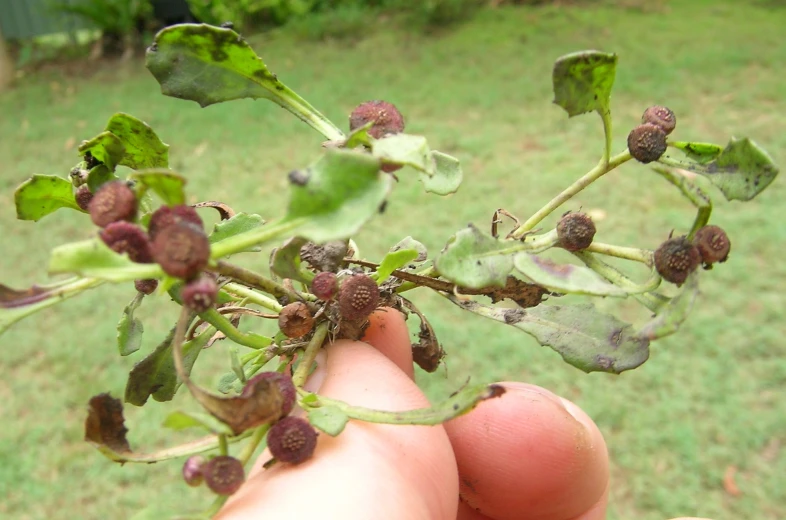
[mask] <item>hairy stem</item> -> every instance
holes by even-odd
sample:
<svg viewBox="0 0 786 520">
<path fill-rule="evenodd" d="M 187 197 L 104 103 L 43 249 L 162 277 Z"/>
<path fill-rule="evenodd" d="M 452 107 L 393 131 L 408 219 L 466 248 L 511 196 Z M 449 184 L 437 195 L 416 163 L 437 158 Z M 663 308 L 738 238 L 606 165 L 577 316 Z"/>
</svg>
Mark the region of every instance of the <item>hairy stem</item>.
<svg viewBox="0 0 786 520">
<path fill-rule="evenodd" d="M 221 260 L 216 263 L 215 271 L 224 276 L 229 277 L 249 287 L 263 291 L 277 298 L 286 298 L 291 302 L 298 301 L 302 299 L 297 293 L 278 283 L 260 274 L 245 268 Z"/>
<path fill-rule="evenodd" d="M 222 288 L 236 296 L 244 298 L 247 302 L 256 304 L 275 312 L 280 312 L 283 306 L 276 301 L 266 296 L 261 294 L 254 290 L 238 283 L 231 282 L 222 286 Z"/>
<path fill-rule="evenodd" d="M 649 279 L 642 284 L 637 284 L 621 272 L 612 266 L 600 260 L 590 253 L 583 251 L 577 251 L 572 254 L 578 258 L 588 267 L 612 283 L 628 292 L 643 305 L 653 312 L 657 312 L 663 303 L 650 293 L 658 288 L 662 280 L 660 276 L 654 270 Z"/>
<path fill-rule="evenodd" d="M 593 243 L 583 251 L 596 253 L 628 260 L 639 262 L 651 267 L 654 261 L 652 251 L 636 248 L 626 247 L 596 242 Z"/>
<path fill-rule="evenodd" d="M 512 238 L 519 239 L 532 229 L 555 210 L 581 191 L 604 175 L 632 158 L 627 148 L 625 151 L 611 158 L 607 161 L 602 161 L 595 167 L 567 188 L 534 214 L 519 228 L 511 234 Z"/>
<path fill-rule="evenodd" d="M 324 341 L 327 335 L 329 322 L 326 321 L 319 324 L 313 334 L 313 335 L 300 359 L 298 367 L 293 376 L 293 383 L 298 387 L 302 387 L 305 383 L 317 354 L 322 347 Z"/>
<path fill-rule="evenodd" d="M 201 319 L 208 323 L 226 335 L 227 338 L 241 345 L 258 350 L 263 349 L 268 346 L 274 341 L 271 338 L 254 333 L 246 333 L 239 330 L 232 324 L 230 320 L 220 313 L 214 307 L 198 315 Z"/>
</svg>

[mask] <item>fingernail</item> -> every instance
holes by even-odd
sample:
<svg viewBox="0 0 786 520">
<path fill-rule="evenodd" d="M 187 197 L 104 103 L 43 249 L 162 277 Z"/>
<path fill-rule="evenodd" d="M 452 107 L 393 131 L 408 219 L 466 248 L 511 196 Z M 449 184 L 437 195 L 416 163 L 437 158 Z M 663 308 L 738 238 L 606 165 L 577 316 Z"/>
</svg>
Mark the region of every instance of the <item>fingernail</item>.
<svg viewBox="0 0 786 520">
<path fill-rule="evenodd" d="M 570 401 L 566 399 L 560 397 L 559 399 L 562 405 L 575 420 L 583 426 L 586 431 L 591 431 L 592 427 L 592 421 L 588 415 L 576 405 Z"/>
<path fill-rule="evenodd" d="M 541 387 L 525 383 L 515 382 L 506 382 L 501 384 L 509 391 L 527 398 L 538 400 L 546 400 L 559 406 L 564 407 L 562 400 L 555 394 Z"/>
</svg>

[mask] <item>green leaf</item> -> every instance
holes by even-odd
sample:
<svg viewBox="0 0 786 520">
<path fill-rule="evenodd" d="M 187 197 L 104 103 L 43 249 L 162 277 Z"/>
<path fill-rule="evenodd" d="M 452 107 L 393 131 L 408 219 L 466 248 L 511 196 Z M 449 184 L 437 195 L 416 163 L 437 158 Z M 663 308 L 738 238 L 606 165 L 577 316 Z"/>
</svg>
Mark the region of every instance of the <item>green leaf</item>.
<svg viewBox="0 0 786 520">
<path fill-rule="evenodd" d="M 379 158 L 383 163 L 389 163 L 412 167 L 422 172 L 433 173 L 434 169 L 434 164 L 431 160 L 430 155 L 430 150 L 425 137 L 400 133 L 392 135 L 373 141 L 372 146 L 372 152 L 374 156 Z"/>
<path fill-rule="evenodd" d="M 671 299 L 667 304 L 661 306 L 656 316 L 651 320 L 642 326 L 637 333 L 637 336 L 646 340 L 653 341 L 672 334 L 678 330 L 689 314 L 699 293 L 698 280 L 698 272 L 694 272 L 688 278 L 681 288 L 678 294 Z"/>
<path fill-rule="evenodd" d="M 498 240 L 483 232 L 473 225 L 469 227 L 458 232 L 449 240 L 446 246 L 436 260 L 437 271 L 445 278 L 463 287 L 478 289 L 491 286 L 504 287 L 507 282 L 507 278 L 513 268 L 513 255 L 507 251 L 512 244 Z"/>
<path fill-rule="evenodd" d="M 184 177 L 172 171 L 163 169 L 152 169 L 135 172 L 128 177 L 142 184 L 147 189 L 149 189 L 156 193 L 167 205 L 180 205 L 185 203 L 184 185 L 187 183 Z"/>
<path fill-rule="evenodd" d="M 211 245 L 216 244 L 228 238 L 263 226 L 265 222 L 261 216 L 256 214 L 249 214 L 241 212 L 236 214 L 227 220 L 223 220 L 215 224 L 213 231 L 209 237 Z M 259 251 L 262 249 L 258 246 L 252 246 L 245 251 Z"/>
<path fill-rule="evenodd" d="M 72 183 L 65 179 L 55 176 L 36 174 L 24 182 L 16 189 L 14 197 L 18 219 L 38 221 L 45 216 L 61 208 L 68 208 L 81 211 L 75 200 Z"/>
<path fill-rule="evenodd" d="M 428 252 L 426 246 L 410 236 L 407 236 L 391 248 L 390 247 L 390 252 L 396 252 L 405 249 L 415 250 L 419 255 L 414 260 L 415 263 L 420 264 L 424 262 L 428 259 Z"/>
<path fill-rule="evenodd" d="M 394 252 L 389 252 L 381 261 L 376 271 L 376 281 L 378 286 L 388 279 L 393 271 L 398 269 L 406 265 L 410 262 L 418 258 L 419 252 L 414 249 L 401 249 Z"/>
<path fill-rule="evenodd" d="M 560 57 L 555 63 L 553 71 L 553 81 L 554 103 L 563 108 L 570 117 L 593 111 L 601 113 L 609 113 L 610 97 L 616 73 L 617 55 L 590 50 L 570 54 Z"/>
<path fill-rule="evenodd" d="M 97 192 L 100 187 L 107 182 L 119 179 L 115 173 L 103 164 L 98 164 L 91 169 L 88 173 L 87 182 L 88 187 L 92 193 Z"/>
<path fill-rule="evenodd" d="M 340 434 L 350 419 L 345 413 L 336 407 L 332 406 L 321 406 L 323 407 L 309 409 L 308 414 L 308 420 L 313 426 L 331 436 L 336 436 Z"/>
<path fill-rule="evenodd" d="M 140 264 L 132 262 L 127 255 L 121 255 L 113 251 L 99 239 L 93 239 L 84 241 L 62 245 L 53 249 L 50 257 L 49 270 L 50 274 L 65 273 L 74 273 L 85 277 L 117 282 L 140 279 L 155 278 L 161 277 L 163 273 L 157 264 Z"/>
<path fill-rule="evenodd" d="M 114 171 L 116 167 L 122 160 L 125 153 L 125 147 L 122 141 L 110 131 L 105 131 L 93 138 L 82 143 L 78 148 L 78 152 L 83 155 L 89 153 L 97 160 L 106 166 L 110 171 Z"/>
<path fill-rule="evenodd" d="M 146 54 L 146 66 L 160 84 L 163 94 L 177 98 L 195 101 L 203 107 L 216 103 L 245 98 L 257 99 L 262 98 L 268 99 L 283 107 L 330 139 L 339 139 L 344 136 L 341 131 L 308 103 L 285 85 L 271 72 L 244 39 L 233 30 L 201 24 L 182 24 L 169 27 L 159 32 Z"/>
<path fill-rule="evenodd" d="M 668 166 L 680 168 L 695 172 L 708 178 L 724 195 L 727 200 L 738 200 L 745 201 L 750 200 L 763 191 L 778 176 L 779 170 L 768 154 L 755 143 L 747 138 L 738 139 L 733 137 L 727 146 L 714 159 L 707 161 L 707 156 L 703 157 L 701 163 L 689 158 L 679 159 L 664 155 L 657 161 Z"/>
<path fill-rule="evenodd" d="M 143 406 L 151 395 L 155 401 L 161 402 L 170 401 L 174 396 L 181 383 L 178 379 L 175 369 L 172 350 L 173 329 L 161 344 L 143 360 L 136 364 L 130 372 L 125 391 L 124 401 L 137 406 Z M 185 370 L 189 374 L 200 352 L 217 330 L 210 326 L 206 331 L 193 339 L 183 344 L 182 350 Z"/>
<path fill-rule="evenodd" d="M 137 351 L 141 347 L 144 328 L 142 322 L 134 316 L 134 312 L 138 308 L 142 301 L 142 296 L 138 294 L 124 309 L 120 320 L 117 326 L 117 339 L 119 352 L 121 356 L 127 356 Z"/>
<path fill-rule="evenodd" d="M 626 297 L 628 293 L 623 289 L 610 283 L 590 269 L 585 267 L 568 264 L 558 264 L 546 258 L 524 252 L 516 255 L 514 259 L 515 268 L 535 283 L 555 292 L 570 294 L 579 294 L 601 296 Z"/>
<path fill-rule="evenodd" d="M 163 143 L 149 125 L 131 115 L 123 113 L 116 113 L 107 123 L 106 130 L 118 137 L 125 147 L 125 154 L 118 163 L 136 170 L 151 168 L 168 168 L 168 153 L 169 145 Z"/>
<path fill-rule="evenodd" d="M 374 139 L 368 134 L 369 129 L 375 124 L 371 121 L 361 127 L 357 128 L 349 134 L 344 142 L 343 147 L 350 149 L 360 146 L 371 147 Z"/>
<path fill-rule="evenodd" d="M 434 164 L 434 170 L 431 175 L 425 174 L 421 174 L 420 179 L 423 183 L 426 191 L 440 195 L 448 195 L 457 191 L 463 179 L 463 172 L 459 160 L 454 157 L 435 150 L 429 153 Z"/>
<path fill-rule="evenodd" d="M 307 169 L 299 173 L 300 180 L 292 183 L 292 194 L 284 222 L 305 220 L 297 231 L 298 235 L 318 243 L 344 239 L 355 234 L 378 210 L 390 191 L 393 180 L 391 176 L 380 171 L 378 160 L 367 154 L 352 151 L 329 149 L 326 154 Z"/>
<path fill-rule="evenodd" d="M 308 241 L 301 237 L 293 237 L 285 242 L 281 247 L 275 249 L 271 255 L 270 264 L 271 271 L 281 278 L 286 278 L 303 282 L 303 283 L 310 284 L 314 277 L 313 273 L 301 268 L 300 250 Z"/>
<path fill-rule="evenodd" d="M 723 149 L 721 146 L 711 143 L 689 142 L 671 142 L 670 145 L 681 150 L 691 159 L 700 164 L 705 164 L 717 158 L 722 153 Z"/>
<path fill-rule="evenodd" d="M 217 434 L 233 435 L 230 427 L 211 415 L 197 412 L 192 412 L 174 411 L 167 416 L 162 424 L 165 427 L 177 431 L 195 427 L 199 428 L 203 428 L 210 432 Z"/>
<path fill-rule="evenodd" d="M 449 294 L 449 299 L 461 308 L 480 315 L 515 327 L 531 335 L 543 346 L 548 346 L 560 354 L 566 362 L 586 372 L 600 371 L 614 373 L 618 373 L 638 367 L 649 358 L 649 341 L 636 335 L 630 324 L 625 323 L 612 316 L 599 312 L 590 304 L 570 306 L 554 306 L 540 305 L 529 309 L 513 308 L 502 308 L 487 306 L 471 300 L 463 301 Z"/>
</svg>

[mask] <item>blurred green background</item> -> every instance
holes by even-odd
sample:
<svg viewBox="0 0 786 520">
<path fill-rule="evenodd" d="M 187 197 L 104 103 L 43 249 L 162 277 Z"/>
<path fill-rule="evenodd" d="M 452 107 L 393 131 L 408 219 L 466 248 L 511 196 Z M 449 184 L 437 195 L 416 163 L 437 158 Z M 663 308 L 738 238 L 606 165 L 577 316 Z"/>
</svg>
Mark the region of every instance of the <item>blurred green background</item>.
<svg viewBox="0 0 786 520">
<path fill-rule="evenodd" d="M 372 220 L 357 238 L 364 256 L 374 260 L 404 236 L 412 235 L 437 253 L 451 234 L 471 221 L 485 228 L 499 206 L 525 218 L 596 162 L 602 147 L 602 126 L 594 114 L 571 119 L 551 102 L 551 65 L 560 54 L 593 48 L 620 54 L 613 96 L 614 149 L 623 149 L 627 134 L 648 105 L 668 104 L 678 116 L 677 138 L 725 144 L 731 135 L 753 137 L 782 165 L 786 157 L 786 85 L 784 81 L 786 9 L 774 2 L 687 0 L 668 2 L 624 0 L 478 8 L 450 23 L 416 25 L 412 14 L 356 8 L 337 38 L 321 12 L 249 38 L 276 75 L 342 126 L 357 103 L 376 98 L 393 101 L 406 116 L 409 132 L 425 134 L 433 147 L 458 156 L 464 164 L 465 182 L 458 194 L 445 199 L 425 194 L 414 176 L 404 171 L 384 214 Z M 786 324 L 786 289 L 784 185 L 781 178 L 751 204 L 728 203 L 716 192 L 713 222 L 727 229 L 733 244 L 730 260 L 702 277 L 702 295 L 681 332 L 652 346 L 651 358 L 643 367 L 619 376 L 581 373 L 522 333 L 465 313 L 423 290 L 412 299 L 427 312 L 447 352 L 447 370 L 417 376 L 430 398 L 442 399 L 471 376 L 474 381 L 519 380 L 542 385 L 580 404 L 595 420 L 607 438 L 613 464 L 609 519 L 661 520 L 682 515 L 721 519 L 786 519 Z M 95 233 L 85 216 L 64 210 L 36 224 L 14 220 L 13 189 L 32 173 L 65 175 L 77 161 L 76 144 L 100 132 L 114 111 L 128 112 L 148 122 L 170 146 L 171 167 L 188 176 L 191 200 L 220 200 L 271 219 L 282 214 L 286 199 L 286 172 L 308 164 L 320 153 L 320 136 L 275 106 L 263 101 L 237 101 L 201 109 L 194 103 L 164 97 L 140 60 L 90 62 L 80 59 L 22 69 L 15 88 L 0 96 L 0 185 L 2 189 L 0 281 L 19 289 L 45 280 L 49 248 Z M 146 328 L 143 349 L 126 359 L 116 355 L 115 327 L 123 306 L 134 294 L 127 284 L 99 289 L 19 323 L 0 339 L 0 517 L 18 519 L 126 518 L 150 504 L 184 508 L 210 501 L 205 492 L 182 485 L 179 462 L 123 467 L 107 461 L 81 439 L 88 397 L 106 391 L 122 396 L 128 370 L 156 345 L 178 314 L 164 299 L 146 301 L 140 312 Z M 642 165 L 627 164 L 578 196 L 566 208 L 593 211 L 602 241 L 653 248 L 673 229 L 683 233 L 693 220 L 693 209 L 672 187 Z M 172 405 L 152 402 L 143 409 L 126 408 L 132 446 L 143 451 L 189 437 L 165 431 L 159 425 L 170 410 L 195 406 L 181 393 Z M 228 369 L 226 346 L 218 343 L 201 358 L 196 377 L 213 384 Z M 599 304 L 638 324 L 649 317 L 633 304 L 603 301 Z M 249 265 L 266 266 L 266 257 L 249 257 Z"/>
</svg>

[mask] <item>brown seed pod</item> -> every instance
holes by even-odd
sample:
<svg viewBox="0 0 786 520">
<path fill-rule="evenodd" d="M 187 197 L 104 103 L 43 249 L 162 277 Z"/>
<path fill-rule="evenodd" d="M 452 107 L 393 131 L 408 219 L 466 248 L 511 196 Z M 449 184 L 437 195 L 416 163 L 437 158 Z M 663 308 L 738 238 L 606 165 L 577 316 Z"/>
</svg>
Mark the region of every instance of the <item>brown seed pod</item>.
<svg viewBox="0 0 786 520">
<path fill-rule="evenodd" d="M 332 272 L 318 272 L 315 276 L 311 284 L 311 290 L 314 295 L 321 300 L 328 301 L 334 297 L 338 290 L 338 283 L 336 274 Z"/>
<path fill-rule="evenodd" d="M 93 195 L 87 185 L 81 185 L 77 190 L 75 194 L 75 198 L 76 202 L 80 209 L 84 211 L 89 211 L 89 204 L 93 197 Z"/>
<path fill-rule="evenodd" d="M 281 417 L 287 416 L 293 409 L 296 399 L 296 389 L 290 376 L 279 372 L 260 372 L 246 382 L 240 397 L 248 397 L 254 394 L 253 388 L 260 380 L 267 380 L 276 383 L 283 398 L 282 407 L 282 412 Z"/>
<path fill-rule="evenodd" d="M 210 257 L 210 244 L 203 230 L 192 224 L 184 222 L 178 222 L 160 230 L 152 244 L 153 258 L 166 273 L 172 276 L 189 280 L 195 278 L 206 266 Z"/>
<path fill-rule="evenodd" d="M 202 471 L 207 486 L 215 493 L 221 495 L 232 495 L 241 487 L 245 479 L 244 469 L 242 463 L 236 458 L 229 456 L 216 456 L 209 461 L 203 466 Z"/>
<path fill-rule="evenodd" d="M 137 200 L 134 192 L 125 182 L 117 180 L 103 184 L 93 196 L 88 206 L 88 210 L 94 224 L 100 227 L 105 227 L 113 222 L 120 221 L 132 221 L 136 217 L 137 207 Z"/>
<path fill-rule="evenodd" d="M 175 223 L 186 222 L 193 224 L 201 229 L 205 228 L 203 222 L 193 207 L 185 205 L 178 205 L 174 206 L 161 206 L 152 214 L 148 226 L 148 233 L 152 241 L 159 231 Z"/>
<path fill-rule="evenodd" d="M 676 116 L 672 110 L 663 106 L 655 105 L 646 109 L 642 116 L 641 120 L 642 124 L 649 123 L 660 127 L 667 136 L 672 133 L 676 126 Z"/>
<path fill-rule="evenodd" d="M 293 416 L 288 416 L 275 423 L 270 429 L 267 435 L 268 448 L 272 455 L 279 461 L 294 464 L 298 464 L 310 458 L 315 450 L 317 439 L 317 433 L 313 426 L 305 419 Z"/>
<path fill-rule="evenodd" d="M 350 131 L 353 131 L 371 122 L 373 123 L 368 132 L 370 136 L 376 139 L 382 138 L 386 135 L 399 133 L 404 130 L 404 120 L 402 115 L 394 105 L 388 102 L 379 100 L 375 100 L 362 103 L 353 110 L 349 118 L 349 123 Z"/>
<path fill-rule="evenodd" d="M 300 302 L 294 302 L 287 305 L 280 311 L 278 321 L 279 327 L 283 334 L 290 338 L 299 338 L 304 336 L 313 330 L 315 324 L 315 320 L 307 304 Z"/>
<path fill-rule="evenodd" d="M 158 280 L 154 279 L 139 279 L 134 282 L 136 290 L 144 294 L 149 295 L 155 291 L 158 286 Z"/>
<path fill-rule="evenodd" d="M 659 246 L 654 255 L 655 265 L 658 273 L 666 280 L 679 286 L 683 284 L 687 278 L 697 267 L 700 261 L 700 254 L 698 248 L 684 237 L 678 237 L 669 239 Z"/>
<path fill-rule="evenodd" d="M 647 123 L 635 127 L 630 133 L 627 140 L 628 148 L 633 158 L 645 164 L 658 160 L 666 150 L 667 146 L 666 139 L 666 133 L 657 125 Z"/>
<path fill-rule="evenodd" d="M 150 242 L 144 230 L 138 226 L 132 223 L 124 221 L 118 221 L 108 224 L 99 234 L 100 239 L 114 251 L 120 254 L 127 254 L 130 260 L 139 263 L 153 263 L 153 258 Z"/>
<path fill-rule="evenodd" d="M 585 213 L 573 212 L 569 212 L 562 217 L 557 226 L 557 233 L 560 246 L 569 251 L 577 251 L 585 249 L 591 245 L 596 231 L 596 227 L 590 216 Z"/>
<path fill-rule="evenodd" d="M 185 481 L 190 487 L 197 487 L 203 483 L 204 478 L 203 471 L 203 467 L 205 463 L 205 457 L 198 455 L 193 455 L 186 460 L 182 469 L 182 474 Z"/>
<path fill-rule="evenodd" d="M 717 262 L 725 262 L 729 254 L 731 245 L 728 236 L 722 228 L 714 225 L 707 225 L 698 230 L 695 235 L 693 242 L 697 247 L 701 257 L 702 262 L 706 265 L 710 265 Z"/>
<path fill-rule="evenodd" d="M 213 307 L 216 301 L 218 294 L 218 286 L 215 280 L 211 276 L 203 275 L 195 279 L 186 283 L 181 290 L 181 297 L 185 306 L 196 313 L 201 313 Z"/>
<path fill-rule="evenodd" d="M 342 282 L 339 294 L 339 307 L 341 314 L 344 319 L 353 321 L 366 319 L 376 308 L 379 301 L 379 289 L 375 281 L 365 274 L 357 274 L 350 277 Z"/>
</svg>

